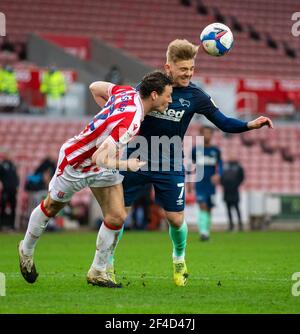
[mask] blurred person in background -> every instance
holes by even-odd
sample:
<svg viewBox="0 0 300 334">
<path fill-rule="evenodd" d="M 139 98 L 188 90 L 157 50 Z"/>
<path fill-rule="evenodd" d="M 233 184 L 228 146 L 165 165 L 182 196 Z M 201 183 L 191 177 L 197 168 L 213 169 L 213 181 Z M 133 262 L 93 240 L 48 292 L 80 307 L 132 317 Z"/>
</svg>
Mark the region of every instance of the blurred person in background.
<svg viewBox="0 0 300 334">
<path fill-rule="evenodd" d="M 28 175 L 26 181 L 25 185 L 25 189 L 28 193 L 28 209 L 29 215 L 33 209 L 47 196 L 48 188 L 50 182 L 55 172 L 56 168 L 56 156 L 48 155 L 41 162 L 32 174 Z"/>
<path fill-rule="evenodd" d="M 222 166 L 223 166 L 220 149 L 212 144 L 212 141 L 214 129 L 205 125 L 204 127 L 200 129 L 200 135 L 204 137 L 204 147 L 200 146 L 194 147 L 192 151 L 192 161 L 198 165 L 204 164 L 204 174 L 202 180 L 195 182 L 196 199 L 199 206 L 198 208 L 197 223 L 201 241 L 205 241 L 209 240 L 212 221 L 211 211 L 214 205 L 215 205 L 214 200 L 216 189 L 216 185 L 220 184 L 220 178 L 222 174 Z M 196 161 L 197 152 L 199 152 L 200 159 Z"/>
<path fill-rule="evenodd" d="M 40 87 L 40 92 L 46 96 L 47 102 L 46 100 L 47 108 L 47 113 L 51 115 L 64 115 L 64 98 L 67 89 L 66 85 L 65 78 L 62 72 L 52 65 L 48 69 L 43 75 Z"/>
<path fill-rule="evenodd" d="M 139 230 L 146 230 L 149 223 L 150 217 L 151 194 L 152 190 L 152 187 L 149 183 L 148 185 L 146 185 L 145 189 L 138 199 L 133 203 L 132 218 L 134 223 L 133 227 Z"/>
<path fill-rule="evenodd" d="M 27 48 L 25 43 L 20 42 L 16 42 L 14 45 L 16 54 L 18 55 L 18 59 L 21 61 L 26 60 L 27 58 Z"/>
<path fill-rule="evenodd" d="M 0 91 L 1 101 L 0 106 L 2 106 L 1 110 L 2 109 L 5 112 L 10 112 L 14 111 L 16 107 L 20 104 L 20 100 L 17 80 L 15 72 L 12 66 L 8 65 L 6 65 L 1 69 L 0 70 Z"/>
<path fill-rule="evenodd" d="M 16 167 L 10 154 L 8 150 L 2 149 L 0 153 L 0 196 L 1 200 L 0 205 L 0 229 L 5 228 L 12 230 L 14 229 L 17 201 L 17 195 L 19 184 L 19 178 Z"/>
<path fill-rule="evenodd" d="M 224 164 L 223 168 L 223 172 L 221 176 L 221 183 L 223 187 L 223 191 L 224 199 L 227 209 L 229 227 L 228 225 L 228 231 L 234 231 L 234 226 L 232 216 L 232 209 L 234 208 L 237 214 L 239 230 L 242 231 L 243 227 L 239 206 L 239 202 L 240 198 L 239 193 L 239 188 L 244 180 L 244 172 L 243 168 L 238 161 L 238 159 L 235 153 L 231 152 L 229 156 L 228 161 Z"/>
<path fill-rule="evenodd" d="M 123 84 L 123 80 L 121 72 L 117 65 L 113 65 L 110 69 L 106 76 L 105 77 L 105 81 L 111 82 L 118 85 L 122 85 Z"/>
<path fill-rule="evenodd" d="M 12 66 L 8 65 L 6 65 L 1 69 L 0 76 L 0 92 L 1 94 L 14 95 L 18 95 L 18 87 L 16 75 Z"/>
<path fill-rule="evenodd" d="M 10 41 L 9 37 L 7 35 L 0 38 L 1 43 L 0 46 L 0 51 L 4 51 L 12 53 L 16 50 L 15 49 L 14 44 Z"/>
<path fill-rule="evenodd" d="M 55 172 L 56 168 L 56 157 L 50 155 L 44 158 L 32 174 L 28 175 L 25 186 L 26 191 L 38 191 L 47 190 L 48 188 L 49 183 Z"/>
<path fill-rule="evenodd" d="M 48 189 L 48 186 L 50 181 L 54 174 L 56 169 L 56 165 L 57 159 L 56 155 L 48 155 L 42 160 L 40 164 L 36 169 L 34 173 L 35 174 L 43 174 L 44 185 L 43 189 Z"/>
</svg>

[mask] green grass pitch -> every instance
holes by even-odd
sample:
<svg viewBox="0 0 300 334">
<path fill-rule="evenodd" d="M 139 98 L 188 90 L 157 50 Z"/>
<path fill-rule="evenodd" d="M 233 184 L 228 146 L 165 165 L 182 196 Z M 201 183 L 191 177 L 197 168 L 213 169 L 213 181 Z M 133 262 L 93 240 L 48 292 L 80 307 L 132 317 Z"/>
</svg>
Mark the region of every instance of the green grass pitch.
<svg viewBox="0 0 300 334">
<path fill-rule="evenodd" d="M 300 232 L 275 232 L 213 233 L 211 242 L 199 243 L 197 233 L 189 233 L 187 252 L 187 264 L 190 276 L 187 287 L 175 287 L 172 277 L 171 242 L 167 232 L 125 232 L 116 252 L 116 268 L 118 280 L 123 283 L 123 289 L 110 289 L 87 285 L 85 277 L 94 255 L 96 236 L 96 232 L 48 233 L 43 235 L 36 249 L 35 262 L 40 275 L 36 283 L 31 285 L 24 281 L 19 272 L 18 263 L 17 244 L 24 234 L 0 234 L 0 271 L 6 275 L 6 296 L 0 298 L 0 314 L 18 313 L 87 313 L 110 314 L 187 314 L 252 313 L 257 314 L 276 313 L 300 313 L 300 297 L 292 297 L 292 274 L 300 271 Z"/>
</svg>

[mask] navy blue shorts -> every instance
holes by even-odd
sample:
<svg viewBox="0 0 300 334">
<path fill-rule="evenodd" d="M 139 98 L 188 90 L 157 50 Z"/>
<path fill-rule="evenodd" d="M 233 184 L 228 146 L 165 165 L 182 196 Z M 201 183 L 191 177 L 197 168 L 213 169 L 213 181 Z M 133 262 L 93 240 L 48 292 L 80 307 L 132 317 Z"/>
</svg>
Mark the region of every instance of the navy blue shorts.
<svg viewBox="0 0 300 334">
<path fill-rule="evenodd" d="M 199 204 L 205 203 L 209 209 L 210 209 L 215 206 L 215 198 L 214 200 L 215 194 L 209 193 L 205 193 L 202 191 L 196 191 L 196 199 Z"/>
<path fill-rule="evenodd" d="M 179 212 L 184 210 L 185 204 L 185 176 L 183 175 L 168 174 L 156 172 L 144 172 L 140 171 L 136 172 L 128 172 L 120 172 L 124 177 L 123 184 L 125 204 L 126 207 L 131 206 L 135 200 L 142 194 L 147 184 L 153 184 L 155 192 L 155 202 L 161 206 L 164 210 L 172 212 Z"/>
</svg>

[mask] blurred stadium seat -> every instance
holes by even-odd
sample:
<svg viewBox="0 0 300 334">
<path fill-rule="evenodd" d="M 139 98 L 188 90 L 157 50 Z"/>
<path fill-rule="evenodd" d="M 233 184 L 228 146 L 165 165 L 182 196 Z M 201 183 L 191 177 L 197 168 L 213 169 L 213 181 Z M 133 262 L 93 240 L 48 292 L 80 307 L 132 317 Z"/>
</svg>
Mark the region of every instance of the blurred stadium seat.
<svg viewBox="0 0 300 334">
<path fill-rule="evenodd" d="M 181 1 L 177 0 L 130 1 L 114 0 L 93 1 L 67 0 L 38 1 L 26 0 L 19 1 L 1 0 L 1 11 L 5 13 L 7 18 L 7 29 L 11 43 L 26 42 L 29 34 L 33 33 L 93 37 L 103 40 L 156 68 L 161 68 L 165 61 L 166 47 L 171 40 L 178 38 L 185 38 L 199 45 L 199 34 L 206 25 L 217 20 L 216 13 L 233 29 L 235 44 L 229 56 L 221 57 L 216 61 L 200 51 L 196 63 L 195 76 L 228 76 L 238 78 L 248 77 L 280 79 L 300 78 L 300 46 L 299 39 L 293 37 L 291 31 L 292 23 L 290 15 L 300 9 L 296 0 L 263 0 L 245 1 L 233 0 L 204 0 L 200 2 L 205 10 L 197 11 L 197 1 L 191 1 L 191 6 L 183 6 Z M 261 131 L 240 135 L 224 136 L 221 132 L 216 132 L 215 141 L 220 147 L 225 161 L 230 150 L 236 150 L 246 171 L 246 181 L 242 187 L 246 190 L 264 190 L 275 192 L 297 194 L 300 188 L 300 136 L 299 123 L 276 125 L 276 133 Z M 22 189 L 26 176 L 31 173 L 49 151 L 58 154 L 59 147 L 65 140 L 80 131 L 87 121 L 53 120 L 38 118 L 19 117 L 1 118 L 0 127 L 0 145 L 9 148 L 17 159 L 21 176 L 21 209 L 26 204 L 26 195 Z M 8 62 L 18 69 L 31 68 L 36 69 L 35 65 L 29 62 L 19 62 L 15 53 L 0 52 L 0 65 Z M 298 91 L 290 91 L 288 97 L 299 110 L 300 100 Z M 199 124 L 191 123 L 187 135 L 198 135 Z M 83 191 L 74 197 L 74 203 L 81 195 L 83 201 L 87 201 L 91 193 Z M 249 26 L 259 34 L 260 40 L 251 39 Z M 285 51 L 285 46 L 295 51 L 296 58 L 289 57 Z M 268 39 L 276 43 L 277 49 L 268 45 Z M 192 197 L 187 201 L 193 201 Z"/>
<path fill-rule="evenodd" d="M 87 123 L 86 119 L 72 120 L 62 119 L 61 121 L 54 119 L 49 119 L 41 117 L 33 117 L 20 116 L 16 117 L 9 117 L 1 118 L 0 127 L 0 139 L 1 147 L 8 148 L 12 156 L 18 167 L 18 172 L 20 176 L 20 188 L 18 196 L 18 220 L 27 213 L 28 197 L 24 189 L 25 182 L 28 175 L 32 173 L 42 160 L 51 153 L 58 158 L 59 149 L 63 142 L 81 131 Z M 75 194 L 71 203 L 76 206 L 79 203 L 85 204 L 89 202 L 91 194 L 88 188 Z"/>
<path fill-rule="evenodd" d="M 28 33 L 37 32 L 90 36 L 96 36 L 128 52 L 155 67 L 161 67 L 165 57 L 165 47 L 174 38 L 186 38 L 195 43 L 199 43 L 198 36 L 205 25 L 216 20 L 214 16 L 215 7 L 223 15 L 230 26 L 234 16 L 245 29 L 241 32 L 235 32 L 235 45 L 229 57 L 225 57 L 213 63 L 205 53 L 199 56 L 196 69 L 196 74 L 205 73 L 231 74 L 240 75 L 255 75 L 287 77 L 300 74 L 300 46 L 298 40 L 291 35 L 291 14 L 299 9 L 295 1 L 289 0 L 284 2 L 276 0 L 245 1 L 231 0 L 225 2 L 221 0 L 206 0 L 202 2 L 208 10 L 208 15 L 199 15 L 196 8 L 197 2 L 193 0 L 191 6 L 182 6 L 180 1 L 156 0 L 149 2 L 134 0 L 127 2 L 120 0 L 103 0 L 99 2 L 88 0 L 83 3 L 79 0 L 67 1 L 62 2 L 55 0 L 50 3 L 44 1 L 34 2 L 27 0 L 21 2 L 6 0 L 1 0 L 1 6 L 8 18 L 7 23 L 11 41 L 25 41 Z M 283 41 L 299 55 L 294 59 L 288 57 L 284 52 Z M 259 41 L 254 40 L 249 37 L 249 25 L 253 26 L 262 37 Z M 277 49 L 272 48 L 267 45 L 267 36 L 271 36 L 278 45 Z"/>
</svg>

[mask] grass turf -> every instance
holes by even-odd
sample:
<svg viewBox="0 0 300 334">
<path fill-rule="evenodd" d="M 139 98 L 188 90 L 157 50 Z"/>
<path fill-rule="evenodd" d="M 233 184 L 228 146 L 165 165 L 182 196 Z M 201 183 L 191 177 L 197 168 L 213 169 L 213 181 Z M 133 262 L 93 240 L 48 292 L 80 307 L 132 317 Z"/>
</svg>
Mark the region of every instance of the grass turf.
<svg viewBox="0 0 300 334">
<path fill-rule="evenodd" d="M 119 314 L 155 314 L 252 313 L 257 314 L 276 313 L 300 313 L 300 297 L 293 297 L 291 293 L 292 283 L 292 273 L 300 271 L 300 232 L 275 232 L 213 233 L 211 241 L 204 243 L 198 242 L 198 234 L 190 232 L 187 251 L 187 264 L 190 275 L 187 287 L 175 287 L 172 277 L 171 243 L 167 232 L 125 232 L 116 252 L 117 279 L 123 283 L 123 289 L 110 289 L 87 285 L 85 276 L 93 258 L 95 249 L 96 232 L 75 232 L 73 233 L 47 233 L 43 235 L 37 247 L 35 261 L 40 276 L 35 284 L 31 285 L 23 280 L 18 267 L 17 244 L 24 234 L 0 234 L 0 271 L 6 275 L 6 297 L 0 297 L 0 313 L 78 313 Z"/>
</svg>

